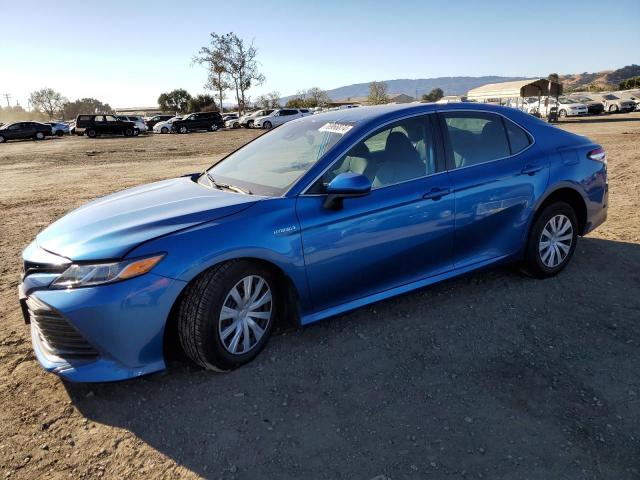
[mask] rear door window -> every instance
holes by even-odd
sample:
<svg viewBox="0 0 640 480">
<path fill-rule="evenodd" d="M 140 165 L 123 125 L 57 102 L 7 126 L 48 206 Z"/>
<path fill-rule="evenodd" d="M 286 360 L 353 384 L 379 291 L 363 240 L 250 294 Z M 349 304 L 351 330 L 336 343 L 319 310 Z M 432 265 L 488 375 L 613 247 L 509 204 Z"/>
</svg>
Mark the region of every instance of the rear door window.
<svg viewBox="0 0 640 480">
<path fill-rule="evenodd" d="M 504 119 L 504 122 L 506 129 L 510 145 L 510 149 L 512 156 L 524 150 L 531 144 L 531 140 L 527 132 L 517 125 L 509 120 Z"/>
<path fill-rule="evenodd" d="M 450 148 L 450 158 L 453 168 L 459 168 L 468 167 L 492 161 L 510 156 L 511 152 L 506 130 L 501 116 L 486 112 L 444 112 L 443 115 L 445 130 Z"/>
</svg>

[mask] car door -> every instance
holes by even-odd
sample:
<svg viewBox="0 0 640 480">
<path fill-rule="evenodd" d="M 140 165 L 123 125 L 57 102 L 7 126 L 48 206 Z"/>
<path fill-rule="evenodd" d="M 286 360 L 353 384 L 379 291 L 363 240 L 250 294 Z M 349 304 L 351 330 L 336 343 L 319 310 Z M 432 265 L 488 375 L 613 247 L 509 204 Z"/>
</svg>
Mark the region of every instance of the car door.
<svg viewBox="0 0 640 480">
<path fill-rule="evenodd" d="M 23 122 L 21 123 L 20 134 L 20 138 L 33 138 L 35 135 L 37 130 L 36 129 L 36 125 L 32 122 Z"/>
<path fill-rule="evenodd" d="M 549 175 L 549 161 L 534 145 L 532 136 L 521 127 L 504 116 L 485 111 L 466 111 L 456 110 L 439 112 L 449 173 L 453 188 L 455 203 L 454 264 L 456 268 L 462 268 L 517 253 L 524 246 L 531 210 L 546 188 Z"/>
<path fill-rule="evenodd" d="M 448 271 L 452 268 L 453 208 L 453 196 L 449 194 L 450 184 L 443 162 L 438 166 L 436 159 L 439 149 L 431 116 L 422 115 L 393 123 L 372 132 L 339 157 L 313 185 L 297 199 L 296 209 L 300 225 L 308 281 L 315 309 L 322 310 Z M 367 196 L 345 200 L 341 210 L 324 209 L 324 186 L 343 171 L 365 174 L 372 182 L 372 191 Z"/>
<path fill-rule="evenodd" d="M 29 137 L 23 137 L 23 130 L 22 123 L 18 122 L 19 123 L 14 123 L 10 125 L 5 129 L 3 130 L 3 134 L 7 140 L 12 139 L 27 138 Z"/>
</svg>

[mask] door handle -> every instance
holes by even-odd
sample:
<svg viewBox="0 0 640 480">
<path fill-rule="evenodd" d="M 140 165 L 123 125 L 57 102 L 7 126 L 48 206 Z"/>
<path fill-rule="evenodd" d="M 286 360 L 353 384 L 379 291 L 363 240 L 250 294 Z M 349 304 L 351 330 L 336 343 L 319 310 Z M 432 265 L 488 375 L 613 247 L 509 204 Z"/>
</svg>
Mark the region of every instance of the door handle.
<svg viewBox="0 0 640 480">
<path fill-rule="evenodd" d="M 523 175 L 527 175 L 532 176 L 541 171 L 544 167 L 542 166 L 530 165 L 526 165 L 521 171 L 522 176 Z"/>
<path fill-rule="evenodd" d="M 423 195 L 423 199 L 430 199 L 436 201 L 448 194 L 451 193 L 451 189 L 448 187 L 440 188 L 442 187 L 433 187 L 431 190 Z"/>
</svg>

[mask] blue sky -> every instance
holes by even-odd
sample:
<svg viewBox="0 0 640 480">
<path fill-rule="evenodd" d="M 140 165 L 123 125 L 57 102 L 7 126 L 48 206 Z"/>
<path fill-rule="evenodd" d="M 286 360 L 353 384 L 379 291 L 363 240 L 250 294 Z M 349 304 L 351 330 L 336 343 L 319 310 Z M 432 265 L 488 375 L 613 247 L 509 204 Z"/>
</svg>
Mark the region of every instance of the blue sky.
<svg viewBox="0 0 640 480">
<path fill-rule="evenodd" d="M 27 12 L 23 2 L 2 0 L 0 94 L 9 93 L 24 106 L 30 92 L 48 85 L 72 100 L 90 95 L 116 107 L 153 105 L 161 92 L 184 87 L 193 94 L 202 93 L 207 74 L 202 66 L 191 66 L 191 57 L 209 40 L 209 32 L 233 32 L 256 43 L 266 83 L 251 90 L 251 97 L 277 89 L 283 96 L 314 85 L 327 89 L 349 84 L 385 79 L 467 75 L 538 76 L 552 72 L 567 73 L 613 69 L 640 62 L 640 0 L 597 1 L 443 1 L 397 0 L 393 2 L 273 0 L 266 1 L 163 1 L 127 0 L 61 2 L 31 0 Z"/>
</svg>

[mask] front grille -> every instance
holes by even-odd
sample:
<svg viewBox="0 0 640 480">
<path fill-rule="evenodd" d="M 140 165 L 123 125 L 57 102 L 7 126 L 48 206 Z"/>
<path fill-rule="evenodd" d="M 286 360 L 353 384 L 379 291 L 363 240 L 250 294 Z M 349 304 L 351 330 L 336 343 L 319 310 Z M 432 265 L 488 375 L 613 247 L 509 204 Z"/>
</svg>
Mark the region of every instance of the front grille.
<svg viewBox="0 0 640 480">
<path fill-rule="evenodd" d="M 98 353 L 86 340 L 61 314 L 39 300 L 32 296 L 27 298 L 26 302 L 31 323 L 40 342 L 44 350 L 50 354 L 63 358 L 87 358 L 96 357 Z"/>
</svg>

